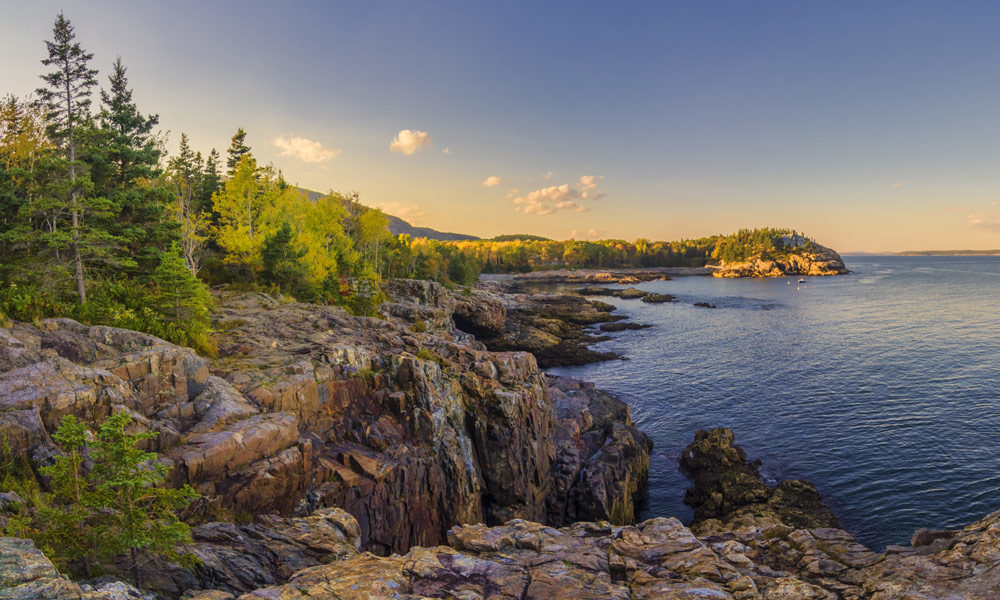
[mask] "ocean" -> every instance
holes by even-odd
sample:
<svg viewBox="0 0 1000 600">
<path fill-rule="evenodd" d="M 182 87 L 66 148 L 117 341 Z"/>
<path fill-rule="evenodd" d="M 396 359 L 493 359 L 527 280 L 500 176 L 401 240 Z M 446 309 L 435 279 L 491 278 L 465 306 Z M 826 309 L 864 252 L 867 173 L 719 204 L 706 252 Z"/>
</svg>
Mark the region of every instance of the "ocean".
<svg viewBox="0 0 1000 600">
<path fill-rule="evenodd" d="M 634 287 L 677 296 L 676 303 L 657 304 L 603 297 L 636 322 L 652 324 L 650 329 L 617 333 L 594 348 L 622 353 L 628 360 L 549 370 L 554 374 L 575 376 L 610 390 L 629 403 L 637 425 L 654 439 L 648 504 L 641 517 L 676 516 L 688 523 L 693 512 L 681 502 L 689 482 L 677 469 L 677 457 L 699 428 L 730 427 L 750 458 L 762 458 L 765 476 L 773 480 L 804 478 L 812 480 L 845 529 L 873 549 L 907 542 L 918 527 L 959 528 L 1000 508 L 1000 257 L 858 257 L 844 257 L 853 274 L 835 277 L 724 280 L 704 276 L 643 283 Z M 695 301 L 717 305 L 715 309 L 694 306 Z"/>
</svg>

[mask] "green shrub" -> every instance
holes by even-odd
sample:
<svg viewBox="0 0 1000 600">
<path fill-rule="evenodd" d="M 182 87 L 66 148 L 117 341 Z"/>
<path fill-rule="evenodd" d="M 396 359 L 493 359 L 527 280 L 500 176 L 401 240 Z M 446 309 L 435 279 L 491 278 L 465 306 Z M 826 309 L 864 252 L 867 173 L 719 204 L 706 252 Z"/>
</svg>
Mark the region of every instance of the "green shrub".
<svg viewBox="0 0 1000 600">
<path fill-rule="evenodd" d="M 65 315 L 68 309 L 67 305 L 51 293 L 43 291 L 28 283 L 18 283 L 14 282 L 0 290 L 0 312 L 11 319 L 30 322 L 43 318 Z"/>
</svg>

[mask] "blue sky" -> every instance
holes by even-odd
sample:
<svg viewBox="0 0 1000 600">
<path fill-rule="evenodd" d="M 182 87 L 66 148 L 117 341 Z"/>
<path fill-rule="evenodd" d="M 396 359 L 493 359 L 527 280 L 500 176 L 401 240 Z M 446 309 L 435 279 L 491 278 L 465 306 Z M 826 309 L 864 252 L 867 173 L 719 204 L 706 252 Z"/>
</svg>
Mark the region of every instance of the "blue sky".
<svg viewBox="0 0 1000 600">
<path fill-rule="evenodd" d="M 0 93 L 26 94 L 36 87 L 54 15 L 63 9 L 103 73 L 120 53 L 142 111 L 159 113 L 173 149 L 183 130 L 199 150 L 224 149 L 236 127 L 245 127 L 257 157 L 280 167 L 291 181 L 316 190 L 358 190 L 363 200 L 418 224 L 488 236 L 519 231 L 556 237 L 677 239 L 767 225 L 795 227 L 843 251 L 1000 247 L 1000 75 L 999 8 L 992 3 L 856 2 L 552 2 L 96 2 L 38 0 L 5 4 L 0 29 Z"/>
</svg>

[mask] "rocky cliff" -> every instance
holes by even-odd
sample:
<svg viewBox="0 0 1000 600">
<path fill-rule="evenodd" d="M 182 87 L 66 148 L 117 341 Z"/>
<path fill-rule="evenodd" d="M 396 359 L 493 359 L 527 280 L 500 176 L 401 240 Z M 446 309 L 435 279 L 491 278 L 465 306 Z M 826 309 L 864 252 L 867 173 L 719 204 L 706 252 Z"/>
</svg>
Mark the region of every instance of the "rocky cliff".
<svg viewBox="0 0 1000 600">
<path fill-rule="evenodd" d="M 713 270 L 712 275 L 721 278 L 757 277 L 806 276 L 822 276 L 844 274 L 849 272 L 839 254 L 827 247 L 813 244 L 808 247 L 779 252 L 761 253 L 745 261 L 723 264 Z"/>
<path fill-rule="evenodd" d="M 452 325 L 457 299 L 435 283 L 395 282 L 386 319 L 352 317 L 340 308 L 283 303 L 262 294 L 221 296 L 215 318 L 220 351 L 213 361 L 148 335 L 106 327 L 89 327 L 68 319 L 52 319 L 0 329 L 0 432 L 15 449 L 43 465 L 55 451 L 51 436 L 63 415 L 73 414 L 92 425 L 117 409 L 130 412 L 141 427 L 159 432 L 154 448 L 172 463 L 171 483 L 190 483 L 205 497 L 188 516 L 189 520 L 248 519 L 264 514 L 305 515 L 325 507 L 342 507 L 358 521 L 360 545 L 379 555 L 443 543 L 451 526 L 467 523 L 499 524 L 515 517 L 560 525 L 575 520 L 608 519 L 622 524 L 634 521 L 648 466 L 649 440 L 633 427 L 625 404 L 582 383 L 545 377 L 532 355 L 525 352 L 491 352 Z"/>
</svg>

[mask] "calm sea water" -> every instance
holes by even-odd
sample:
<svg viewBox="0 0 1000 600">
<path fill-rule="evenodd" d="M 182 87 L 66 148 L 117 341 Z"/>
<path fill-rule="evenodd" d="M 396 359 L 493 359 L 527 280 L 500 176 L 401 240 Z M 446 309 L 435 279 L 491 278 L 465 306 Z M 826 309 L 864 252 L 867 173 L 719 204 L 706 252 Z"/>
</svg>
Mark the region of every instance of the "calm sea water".
<svg viewBox="0 0 1000 600">
<path fill-rule="evenodd" d="M 765 475 L 774 479 L 807 478 L 814 482 L 843 525 L 863 543 L 879 550 L 887 544 L 906 543 L 918 527 L 960 527 L 1000 508 L 1000 257 L 847 257 L 851 275 L 841 277 L 763 280 L 723 280 L 706 277 L 688 277 L 640 284 L 639 288 L 676 295 L 677 303 L 652 305 L 635 300 L 609 300 L 634 320 L 655 325 L 651 329 L 619 333 L 597 347 L 619 352 L 630 359 L 550 371 L 586 379 L 620 394 L 631 405 L 635 421 L 656 443 L 651 463 L 649 505 L 643 517 L 667 515 L 689 520 L 692 512 L 681 501 L 689 482 L 677 469 L 677 456 L 699 428 L 730 427 L 751 458 L 763 458 Z M 717 310 L 694 307 L 699 300 L 717 304 Z"/>
</svg>

